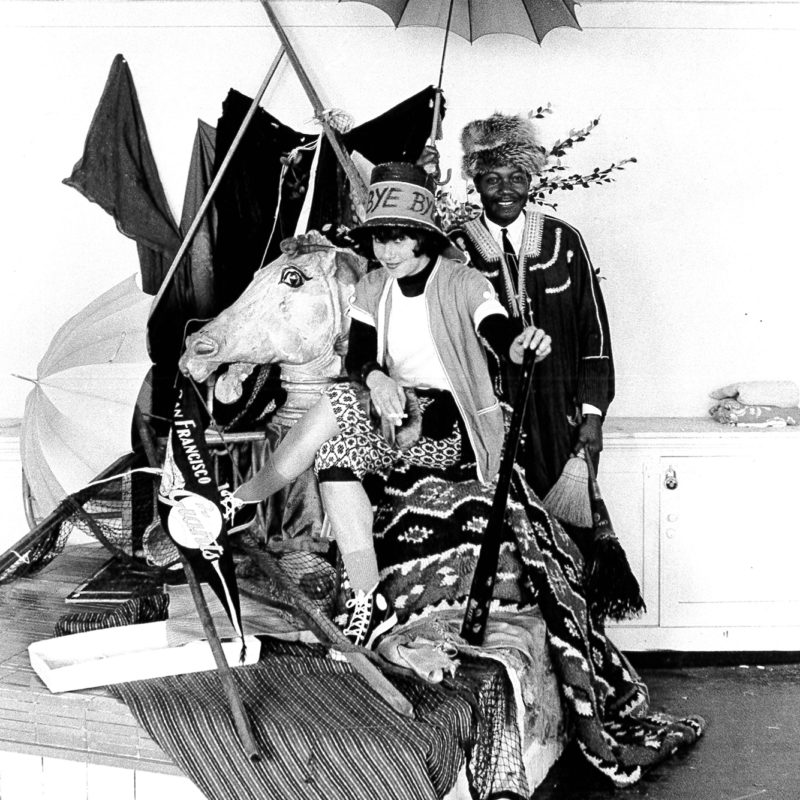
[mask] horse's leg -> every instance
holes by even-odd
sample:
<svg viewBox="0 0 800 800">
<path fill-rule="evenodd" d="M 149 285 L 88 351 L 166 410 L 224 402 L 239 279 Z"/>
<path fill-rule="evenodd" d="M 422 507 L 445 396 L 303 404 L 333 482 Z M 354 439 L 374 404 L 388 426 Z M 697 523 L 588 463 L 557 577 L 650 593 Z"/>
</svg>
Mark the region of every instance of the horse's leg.
<svg viewBox="0 0 800 800">
<path fill-rule="evenodd" d="M 349 579 L 354 590 L 368 593 L 374 589 L 379 579 L 377 560 L 373 540 L 373 513 L 371 504 L 361 482 L 357 480 L 321 480 L 319 485 L 324 508 L 327 515 Z"/>
<path fill-rule="evenodd" d="M 249 480 L 236 489 L 235 496 L 246 502 L 260 502 L 286 486 L 313 465 L 315 453 L 324 442 L 340 433 L 339 429 L 329 398 L 323 394 L 317 403 L 313 406 L 295 423 L 282 440 L 267 463 Z"/>
</svg>

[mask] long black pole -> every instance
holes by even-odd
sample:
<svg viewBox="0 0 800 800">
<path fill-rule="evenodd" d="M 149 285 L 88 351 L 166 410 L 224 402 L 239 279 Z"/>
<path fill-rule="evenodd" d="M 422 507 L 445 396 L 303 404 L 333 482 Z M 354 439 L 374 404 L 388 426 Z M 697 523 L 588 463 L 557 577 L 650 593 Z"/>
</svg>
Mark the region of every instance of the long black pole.
<svg viewBox="0 0 800 800">
<path fill-rule="evenodd" d="M 322 127 L 323 131 L 350 183 L 351 195 L 359 221 L 365 218 L 368 196 L 368 190 L 349 153 L 342 143 L 340 135 L 330 124 L 324 113 L 324 108 L 317 92 L 273 8 L 269 0 L 260 0 L 274 30 L 279 39 L 312 106 L 315 115 Z"/>
<path fill-rule="evenodd" d="M 229 165 L 249 125 L 259 106 L 261 100 L 279 65 L 286 50 L 281 46 L 273 60 L 266 75 L 247 112 L 196 214 L 171 264 L 151 305 L 148 319 L 152 318 L 166 291 L 199 226 L 203 219 Z"/>
<path fill-rule="evenodd" d="M 492 505 L 474 573 L 462 628 L 461 635 L 469 644 L 479 645 L 483 642 L 495 581 L 501 543 L 503 535 L 506 507 L 514 465 L 518 448 L 522 423 L 530 392 L 534 370 L 535 350 L 526 349 L 523 361 L 519 393 L 514 404 Z"/>
</svg>

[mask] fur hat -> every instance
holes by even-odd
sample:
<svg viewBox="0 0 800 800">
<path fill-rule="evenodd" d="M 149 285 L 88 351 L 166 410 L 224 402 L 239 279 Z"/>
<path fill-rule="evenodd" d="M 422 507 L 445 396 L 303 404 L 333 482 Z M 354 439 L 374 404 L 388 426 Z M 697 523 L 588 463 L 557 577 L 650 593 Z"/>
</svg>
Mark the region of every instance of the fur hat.
<svg viewBox="0 0 800 800">
<path fill-rule="evenodd" d="M 514 166 L 523 169 L 531 176 L 539 174 L 544 166 L 546 158 L 544 150 L 539 143 L 535 129 L 529 118 L 517 115 L 505 115 L 496 113 L 486 119 L 472 121 L 465 126 L 461 135 L 461 142 L 463 151 L 462 172 L 465 177 L 474 178 L 479 175 L 500 167 Z"/>
</svg>

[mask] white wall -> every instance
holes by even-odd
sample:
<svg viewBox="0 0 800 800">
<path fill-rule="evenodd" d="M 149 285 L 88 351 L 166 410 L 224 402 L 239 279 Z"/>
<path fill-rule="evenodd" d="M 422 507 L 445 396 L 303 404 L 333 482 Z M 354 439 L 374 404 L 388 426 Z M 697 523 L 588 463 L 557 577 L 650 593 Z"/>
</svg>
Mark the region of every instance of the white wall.
<svg viewBox="0 0 800 800">
<path fill-rule="evenodd" d="M 800 165 L 795 147 L 799 118 L 795 82 L 800 60 L 798 3 L 586 2 L 576 11 L 585 30 L 560 29 L 549 34 L 541 48 L 519 37 L 487 37 L 471 46 L 459 39 L 451 40 L 444 84 L 450 110 L 445 122 L 444 161 L 458 174 L 458 132 L 468 119 L 497 110 L 522 111 L 552 101 L 556 112 L 541 126 L 547 142 L 601 114 L 601 125 L 566 163 L 591 169 L 631 155 L 639 159 L 612 184 L 561 196 L 558 212 L 582 230 L 596 265 L 604 274 L 619 378 L 612 414 L 639 416 L 705 415 L 709 390 L 734 380 L 800 377 L 792 319 L 800 288 L 800 265 L 793 247 Z M 4 314 L 0 326 L 0 417 L 21 417 L 27 386 L 8 376 L 11 371 L 31 375 L 59 324 L 107 288 L 137 269 L 135 245 L 117 232 L 110 217 L 61 182 L 76 161 L 115 53 L 124 53 L 130 65 L 164 185 L 175 215 L 179 216 L 196 118 L 215 124 L 229 87 L 254 95 L 278 47 L 259 2 L 54 2 L 22 0 L 0 3 L 0 145 L 2 152 Z M 363 4 L 300 0 L 274 4 L 326 105 L 344 108 L 360 123 L 436 80 L 442 31 L 393 28 L 384 14 Z M 311 108 L 285 62 L 265 97 L 264 106 L 291 126 L 312 132 Z"/>
</svg>

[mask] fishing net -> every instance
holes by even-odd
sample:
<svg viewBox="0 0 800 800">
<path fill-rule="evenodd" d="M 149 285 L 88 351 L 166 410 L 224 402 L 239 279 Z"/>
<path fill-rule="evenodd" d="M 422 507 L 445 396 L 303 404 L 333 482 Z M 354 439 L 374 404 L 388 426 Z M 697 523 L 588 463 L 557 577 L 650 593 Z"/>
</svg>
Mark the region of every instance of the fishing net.
<svg viewBox="0 0 800 800">
<path fill-rule="evenodd" d="M 53 512 L 33 527 L 29 534 L 17 542 L 0 560 L 0 583 L 40 570 L 60 554 L 69 538 L 76 532 L 97 539 L 114 555 L 127 560 L 142 559 L 142 537 L 154 518 L 154 483 L 156 476 L 129 472 L 135 464 L 132 456 L 130 462 L 125 465 L 121 474 L 103 483 L 85 488 L 65 498 Z"/>
</svg>

